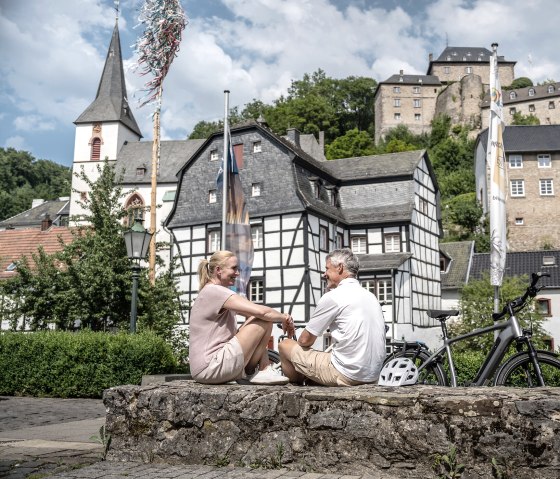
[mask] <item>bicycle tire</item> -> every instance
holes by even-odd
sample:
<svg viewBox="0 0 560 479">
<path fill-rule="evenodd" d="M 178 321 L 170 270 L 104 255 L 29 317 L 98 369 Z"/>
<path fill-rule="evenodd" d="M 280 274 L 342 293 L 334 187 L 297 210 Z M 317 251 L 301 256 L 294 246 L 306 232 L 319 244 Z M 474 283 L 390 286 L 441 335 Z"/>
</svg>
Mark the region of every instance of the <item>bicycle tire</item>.
<svg viewBox="0 0 560 479">
<path fill-rule="evenodd" d="M 267 351 L 268 353 L 268 357 L 269 361 L 273 364 L 279 364 L 280 362 L 280 357 L 278 352 L 277 351 L 268 349 Z"/>
<path fill-rule="evenodd" d="M 516 355 L 508 359 L 499 370 L 495 382 L 495 386 L 524 387 L 539 387 L 532 362 L 527 351 Z M 560 359 L 550 352 L 544 351 L 537 351 L 537 359 L 543 375 L 545 386 L 560 386 Z"/>
<path fill-rule="evenodd" d="M 448 386 L 447 376 L 441 364 L 434 362 L 420 372 L 417 384 Z M 386 358 L 384 364 L 394 358 L 404 357 L 412 359 L 416 365 L 418 367 L 428 360 L 430 356 L 427 352 L 409 349 L 409 350 L 397 352 L 390 355 Z"/>
</svg>

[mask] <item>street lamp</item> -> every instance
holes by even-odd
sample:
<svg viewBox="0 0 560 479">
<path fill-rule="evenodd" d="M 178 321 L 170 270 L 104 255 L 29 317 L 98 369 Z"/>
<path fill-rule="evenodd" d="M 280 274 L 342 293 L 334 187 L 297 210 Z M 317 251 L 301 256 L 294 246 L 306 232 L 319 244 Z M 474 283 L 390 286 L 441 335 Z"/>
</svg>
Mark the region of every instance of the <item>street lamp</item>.
<svg viewBox="0 0 560 479">
<path fill-rule="evenodd" d="M 140 273 L 140 263 L 146 256 L 152 235 L 143 227 L 141 218 L 136 218 L 132 227 L 123 234 L 128 258 L 133 261 L 131 266 L 132 274 L 132 295 L 131 302 L 130 333 L 136 333 L 137 306 L 138 294 L 138 281 Z"/>
</svg>

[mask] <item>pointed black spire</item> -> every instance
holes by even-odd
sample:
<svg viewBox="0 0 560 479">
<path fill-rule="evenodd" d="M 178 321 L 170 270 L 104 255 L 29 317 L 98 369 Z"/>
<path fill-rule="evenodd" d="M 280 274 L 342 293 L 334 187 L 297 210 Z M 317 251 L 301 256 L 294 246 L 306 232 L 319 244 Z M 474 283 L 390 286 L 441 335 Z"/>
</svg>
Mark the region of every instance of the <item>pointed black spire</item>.
<svg viewBox="0 0 560 479">
<path fill-rule="evenodd" d="M 141 132 L 128 103 L 121 50 L 120 37 L 117 22 L 114 29 L 105 64 L 95 99 L 90 105 L 78 118 L 74 124 L 84 123 L 119 121 L 121 122 L 142 138 Z"/>
</svg>

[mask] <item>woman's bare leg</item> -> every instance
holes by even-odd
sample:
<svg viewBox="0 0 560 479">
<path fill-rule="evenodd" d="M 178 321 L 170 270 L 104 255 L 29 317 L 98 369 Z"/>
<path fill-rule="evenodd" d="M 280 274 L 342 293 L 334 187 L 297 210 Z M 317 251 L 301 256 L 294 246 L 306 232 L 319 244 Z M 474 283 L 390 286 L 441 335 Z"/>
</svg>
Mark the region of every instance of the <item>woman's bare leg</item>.
<svg viewBox="0 0 560 479">
<path fill-rule="evenodd" d="M 258 364 L 261 370 L 265 368 L 269 365 L 267 350 L 267 346 L 272 330 L 273 323 L 252 317 L 245 322 L 236 335 L 243 351 L 245 368 L 246 372 L 251 373 Z"/>
</svg>

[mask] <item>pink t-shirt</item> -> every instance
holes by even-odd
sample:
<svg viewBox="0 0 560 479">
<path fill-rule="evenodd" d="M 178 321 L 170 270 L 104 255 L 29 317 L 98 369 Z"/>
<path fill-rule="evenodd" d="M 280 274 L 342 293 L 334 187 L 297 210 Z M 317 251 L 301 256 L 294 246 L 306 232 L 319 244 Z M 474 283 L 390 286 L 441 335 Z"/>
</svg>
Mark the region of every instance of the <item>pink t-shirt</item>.
<svg viewBox="0 0 560 479">
<path fill-rule="evenodd" d="M 224 346 L 235 334 L 237 329 L 235 312 L 221 308 L 226 300 L 235 293 L 231 290 L 221 285 L 207 284 L 200 292 L 195 300 L 190 313 L 189 334 L 189 358 L 191 374 L 196 375 L 207 367 L 213 354 Z"/>
</svg>

